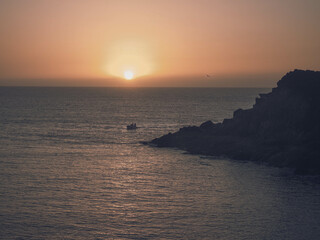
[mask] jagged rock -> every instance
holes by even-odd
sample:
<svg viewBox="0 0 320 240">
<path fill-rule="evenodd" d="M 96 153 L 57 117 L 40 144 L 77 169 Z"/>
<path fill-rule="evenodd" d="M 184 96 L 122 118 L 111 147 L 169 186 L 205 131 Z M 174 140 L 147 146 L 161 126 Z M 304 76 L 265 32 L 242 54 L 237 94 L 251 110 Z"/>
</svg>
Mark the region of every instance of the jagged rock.
<svg viewBox="0 0 320 240">
<path fill-rule="evenodd" d="M 205 129 L 212 129 L 215 125 L 212 121 L 208 120 L 210 121 L 207 121 L 201 124 L 200 127 L 200 128 Z"/>
<path fill-rule="evenodd" d="M 265 162 L 280 167 L 290 167 L 295 169 L 297 173 L 304 174 L 320 174 L 320 72 L 296 70 L 286 74 L 277 84 L 277 88 L 273 88 L 271 92 L 266 94 L 260 94 L 255 103 L 252 109 L 245 110 L 239 109 L 234 112 L 232 119 L 226 119 L 221 123 L 214 124 L 210 121 L 205 122 L 198 127 L 193 126 L 180 129 L 178 132 L 171 134 L 152 140 L 151 143 L 160 147 L 177 147 L 186 150 L 191 153 L 214 155 L 223 155 L 231 158 Z"/>
</svg>

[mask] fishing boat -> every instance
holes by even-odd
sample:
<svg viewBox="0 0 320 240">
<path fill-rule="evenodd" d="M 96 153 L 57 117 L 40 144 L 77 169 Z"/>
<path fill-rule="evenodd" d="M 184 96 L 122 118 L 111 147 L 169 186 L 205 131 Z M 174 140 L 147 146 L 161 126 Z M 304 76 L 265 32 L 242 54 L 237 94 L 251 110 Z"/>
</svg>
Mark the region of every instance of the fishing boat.
<svg viewBox="0 0 320 240">
<path fill-rule="evenodd" d="M 127 125 L 127 130 L 133 130 L 137 129 L 136 123 L 131 123 L 133 124 Z"/>
</svg>

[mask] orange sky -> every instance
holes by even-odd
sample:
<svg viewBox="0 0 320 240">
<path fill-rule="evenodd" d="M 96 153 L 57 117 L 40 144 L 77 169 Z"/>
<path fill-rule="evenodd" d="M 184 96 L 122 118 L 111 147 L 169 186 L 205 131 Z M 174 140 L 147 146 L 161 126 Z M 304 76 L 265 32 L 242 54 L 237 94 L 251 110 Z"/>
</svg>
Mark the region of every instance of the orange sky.
<svg viewBox="0 0 320 240">
<path fill-rule="evenodd" d="M 205 0 L 69 0 L 62 1 L 53 0 L 0 0 L 0 85 L 79 86 L 222 86 L 234 86 L 271 87 L 285 73 L 296 68 L 305 69 L 320 70 L 320 0 L 284 0 L 280 1 L 244 0 L 225 1 Z M 129 81 L 122 78 L 123 72 L 129 69 L 137 78 Z"/>
</svg>

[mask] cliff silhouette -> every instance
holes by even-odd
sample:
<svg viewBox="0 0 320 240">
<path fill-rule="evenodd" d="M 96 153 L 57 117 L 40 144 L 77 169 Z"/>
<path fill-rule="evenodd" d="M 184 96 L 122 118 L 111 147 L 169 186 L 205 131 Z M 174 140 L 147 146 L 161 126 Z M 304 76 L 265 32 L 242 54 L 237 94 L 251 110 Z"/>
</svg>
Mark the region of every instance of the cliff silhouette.
<svg viewBox="0 0 320 240">
<path fill-rule="evenodd" d="M 267 163 L 274 166 L 294 168 L 297 174 L 320 174 L 320 72 L 297 70 L 288 73 L 277 83 L 277 87 L 272 89 L 270 93 L 264 94 L 260 94 L 252 108 L 245 110 L 239 109 L 234 112 L 232 119 L 226 119 L 221 123 L 214 123 L 210 121 L 205 122 L 198 127 L 194 126 L 185 127 L 174 133 L 170 133 L 159 138 L 152 140 L 149 144 L 161 147 L 174 147 L 185 150 L 190 153 L 217 156 L 225 156 L 233 159 L 248 160 Z"/>
</svg>

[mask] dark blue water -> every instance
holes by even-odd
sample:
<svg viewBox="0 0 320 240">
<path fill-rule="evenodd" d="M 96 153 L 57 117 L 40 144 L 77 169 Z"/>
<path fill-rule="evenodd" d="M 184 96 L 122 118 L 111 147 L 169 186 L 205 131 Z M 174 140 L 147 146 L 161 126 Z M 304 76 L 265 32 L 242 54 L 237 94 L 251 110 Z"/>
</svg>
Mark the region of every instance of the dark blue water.
<svg viewBox="0 0 320 240">
<path fill-rule="evenodd" d="M 210 119 L 216 122 L 231 117 L 234 109 L 251 107 L 259 93 L 270 91 L 266 89 L 155 89 L 141 88 L 137 89 L 113 88 L 0 88 L 0 239 L 320 239 L 320 186 L 318 178 L 293 176 L 289 171 L 250 163 L 185 154 L 178 150 L 153 148 L 139 144 L 139 141 L 148 140 L 187 125 L 197 125 Z M 140 128 L 134 131 L 126 131 L 126 125 L 135 121 Z"/>
</svg>

